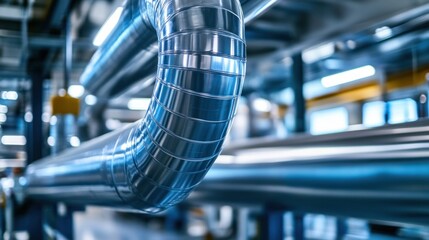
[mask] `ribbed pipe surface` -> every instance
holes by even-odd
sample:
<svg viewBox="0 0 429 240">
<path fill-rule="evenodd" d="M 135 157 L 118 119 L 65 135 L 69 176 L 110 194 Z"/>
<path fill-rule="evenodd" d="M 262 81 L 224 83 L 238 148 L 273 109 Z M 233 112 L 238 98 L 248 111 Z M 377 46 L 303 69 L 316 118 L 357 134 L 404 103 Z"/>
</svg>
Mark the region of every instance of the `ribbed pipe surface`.
<svg viewBox="0 0 429 240">
<path fill-rule="evenodd" d="M 113 31 L 112 36 L 101 48 L 99 48 L 85 69 L 84 73 L 80 76 L 80 81 L 91 94 L 95 95 L 99 98 L 108 98 L 122 94 L 132 85 L 145 80 L 152 75 L 156 73 L 157 48 L 155 35 L 152 30 L 150 24 L 144 24 L 140 13 L 135 11 L 138 7 L 136 1 L 130 0 L 124 4 L 124 13 L 118 23 L 118 27 Z M 255 18 L 272 6 L 277 0 L 240 0 L 244 15 L 244 21 L 246 22 Z M 135 26 L 130 28 L 131 24 Z"/>
<path fill-rule="evenodd" d="M 124 44 L 136 37 L 141 30 L 141 26 L 153 26 L 157 34 L 159 45 L 159 58 L 156 83 L 150 107 L 144 119 L 120 131 L 115 132 L 60 155 L 39 161 L 29 166 L 26 173 L 28 183 L 27 190 L 28 197 L 58 200 L 77 203 L 122 206 L 131 206 L 147 212 L 158 212 L 185 199 L 191 191 L 203 178 L 221 151 L 223 142 L 234 117 L 245 74 L 245 48 L 243 14 L 238 0 L 149 0 L 145 1 L 128 1 L 133 6 L 125 12 L 125 16 L 132 16 L 133 22 L 117 38 L 127 38 L 119 43 Z M 141 17 L 135 18 L 137 9 Z M 120 50 L 120 44 L 113 45 Z"/>
</svg>

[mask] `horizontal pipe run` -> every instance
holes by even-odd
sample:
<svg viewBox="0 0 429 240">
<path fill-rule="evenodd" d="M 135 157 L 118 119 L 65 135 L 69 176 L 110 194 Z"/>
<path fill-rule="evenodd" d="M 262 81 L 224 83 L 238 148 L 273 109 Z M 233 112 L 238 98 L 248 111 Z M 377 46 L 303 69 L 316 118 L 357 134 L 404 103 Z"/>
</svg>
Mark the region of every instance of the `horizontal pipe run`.
<svg viewBox="0 0 429 240">
<path fill-rule="evenodd" d="M 281 147 L 288 146 L 292 147 L 307 146 L 347 146 L 370 145 L 381 145 L 392 144 L 429 142 L 429 120 L 423 119 L 418 121 L 399 124 L 389 125 L 373 128 L 358 130 L 345 131 L 345 132 L 320 135 L 316 135 L 304 134 L 296 135 L 290 138 L 283 139 L 273 138 L 264 138 L 246 139 L 242 141 L 235 141 L 227 146 L 225 148 L 222 153 L 226 155 L 234 154 L 234 152 L 249 149 L 256 149 L 270 147 Z"/>
<path fill-rule="evenodd" d="M 304 213 L 318 213 L 341 217 L 356 218 L 397 223 L 429 226 L 429 150 L 429 143 L 401 144 L 372 146 L 326 147 L 294 147 L 250 149 L 240 151 L 234 156 L 221 156 L 209 172 L 204 180 L 188 198 L 191 203 L 217 204 L 221 205 L 274 207 L 288 211 L 292 211 Z"/>
</svg>

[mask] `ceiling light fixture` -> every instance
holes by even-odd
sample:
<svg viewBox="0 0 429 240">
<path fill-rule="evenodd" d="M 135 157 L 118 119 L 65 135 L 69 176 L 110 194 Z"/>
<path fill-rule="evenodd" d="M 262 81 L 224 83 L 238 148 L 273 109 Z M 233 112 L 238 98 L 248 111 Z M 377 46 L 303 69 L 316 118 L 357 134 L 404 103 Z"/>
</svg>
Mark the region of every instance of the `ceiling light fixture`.
<svg viewBox="0 0 429 240">
<path fill-rule="evenodd" d="M 303 61 L 307 64 L 310 64 L 329 57 L 332 56 L 335 52 L 335 44 L 332 42 L 310 48 L 303 51 L 302 56 Z"/>
<path fill-rule="evenodd" d="M 370 65 L 365 66 L 354 69 L 342 72 L 332 75 L 324 77 L 321 80 L 322 85 L 326 88 L 332 87 L 358 80 L 373 76 L 375 75 L 376 71 L 374 67 Z"/>
<path fill-rule="evenodd" d="M 1 92 L 1 98 L 5 100 L 17 100 L 18 98 L 18 93 L 15 91 L 5 91 Z"/>
<path fill-rule="evenodd" d="M 26 144 L 26 137 L 21 135 L 5 135 L 1 137 L 1 143 L 4 145 L 10 145 L 21 146 Z"/>
</svg>

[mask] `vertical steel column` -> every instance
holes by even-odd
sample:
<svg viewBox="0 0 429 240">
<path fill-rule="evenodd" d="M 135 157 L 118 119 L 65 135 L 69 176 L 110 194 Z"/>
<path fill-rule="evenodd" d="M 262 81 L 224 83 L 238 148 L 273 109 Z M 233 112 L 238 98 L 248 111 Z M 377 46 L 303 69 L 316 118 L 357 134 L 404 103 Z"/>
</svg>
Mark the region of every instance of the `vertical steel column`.
<svg viewBox="0 0 429 240">
<path fill-rule="evenodd" d="M 292 70 L 292 89 L 294 93 L 294 99 L 295 121 L 295 126 L 294 133 L 301 133 L 306 132 L 306 104 L 304 96 L 303 88 L 304 84 L 304 66 L 301 53 L 292 56 L 293 61 Z"/>
<path fill-rule="evenodd" d="M 304 96 L 303 88 L 304 84 L 304 64 L 302 58 L 302 54 L 300 53 L 292 57 L 293 61 L 292 70 L 292 89 L 294 93 L 294 105 L 295 117 L 294 115 L 295 122 L 294 133 L 302 133 L 306 132 L 306 104 Z M 267 208 L 264 219 L 264 236 L 267 239 L 284 239 L 284 211 L 278 211 L 268 208 Z M 304 220 L 303 215 L 297 214 L 294 213 L 294 239 L 303 239 L 304 233 Z"/>
<path fill-rule="evenodd" d="M 43 136 L 43 125 L 41 116 L 43 112 L 43 87 L 44 77 L 40 72 L 34 71 L 31 75 L 32 82 L 31 93 L 31 106 L 33 118 L 32 122 L 28 123 L 27 142 L 27 153 L 28 157 L 27 162 L 29 164 L 43 157 L 44 137 Z"/>
<path fill-rule="evenodd" d="M 302 54 L 300 53 L 293 56 L 292 57 L 293 62 L 292 67 L 292 88 L 294 96 L 295 122 L 295 126 L 294 133 L 304 133 L 307 129 L 306 124 L 306 120 L 305 116 L 306 114 L 306 110 L 304 94 L 304 63 L 302 59 Z M 304 238 L 304 214 L 293 213 L 293 227 L 294 225 L 293 233 L 294 239 L 299 240 Z"/>
</svg>

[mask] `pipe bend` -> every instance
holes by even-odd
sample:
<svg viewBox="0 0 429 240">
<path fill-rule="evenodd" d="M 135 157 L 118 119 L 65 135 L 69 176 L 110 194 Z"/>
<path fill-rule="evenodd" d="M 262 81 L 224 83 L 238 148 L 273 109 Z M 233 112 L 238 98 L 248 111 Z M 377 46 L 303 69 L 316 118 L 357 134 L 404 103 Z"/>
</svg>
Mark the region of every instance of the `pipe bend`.
<svg viewBox="0 0 429 240">
<path fill-rule="evenodd" d="M 122 199 L 137 208 L 152 212 L 162 210 L 186 198 L 193 188 L 201 181 L 220 152 L 224 138 L 235 114 L 237 101 L 245 73 L 245 64 L 246 60 L 243 16 L 239 1 L 213 0 L 201 1 L 157 0 L 141 2 L 158 36 L 159 56 L 156 85 L 150 107 L 144 119 L 137 124 L 128 138 L 130 147 L 124 161 L 112 162 L 112 176 L 122 176 L 118 172 L 125 168 L 126 174 L 116 180 L 118 193 Z M 123 167 L 114 166 L 118 164 Z"/>
<path fill-rule="evenodd" d="M 69 150 L 65 153 L 31 164 L 26 171 L 28 185 L 27 192 L 29 197 L 64 201 L 76 203 L 131 207 L 150 213 L 161 211 L 185 199 L 196 185 L 200 183 L 221 151 L 223 142 L 234 117 L 244 78 L 246 61 L 243 14 L 239 0 L 141 0 L 127 3 L 131 8 L 129 26 L 124 29 L 123 33 L 114 35 L 127 41 L 120 41 L 126 43 L 139 38 L 138 34 L 149 28 L 155 29 L 158 37 L 159 54 L 155 88 L 148 111 L 143 119 L 120 131 L 90 142 L 76 149 Z M 121 46 L 114 43 L 115 49 Z"/>
</svg>

